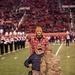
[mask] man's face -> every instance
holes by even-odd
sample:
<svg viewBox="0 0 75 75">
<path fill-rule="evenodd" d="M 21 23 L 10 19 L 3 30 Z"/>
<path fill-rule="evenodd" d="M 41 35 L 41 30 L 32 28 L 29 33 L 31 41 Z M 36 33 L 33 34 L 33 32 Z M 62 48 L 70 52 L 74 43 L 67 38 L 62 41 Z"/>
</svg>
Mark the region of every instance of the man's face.
<svg viewBox="0 0 75 75">
<path fill-rule="evenodd" d="M 42 32 L 41 31 L 37 31 L 36 34 L 37 36 L 41 36 L 42 34 Z"/>
</svg>

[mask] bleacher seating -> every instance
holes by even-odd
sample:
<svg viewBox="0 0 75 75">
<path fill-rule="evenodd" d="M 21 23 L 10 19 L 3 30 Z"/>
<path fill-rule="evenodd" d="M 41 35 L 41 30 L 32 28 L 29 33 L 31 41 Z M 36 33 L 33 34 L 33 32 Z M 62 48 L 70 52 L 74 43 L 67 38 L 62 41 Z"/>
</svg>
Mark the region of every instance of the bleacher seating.
<svg viewBox="0 0 75 75">
<path fill-rule="evenodd" d="M 29 28 L 26 29 L 27 33 L 29 31 L 30 32 L 34 32 L 34 30 L 37 25 L 42 27 L 44 32 L 49 32 L 47 33 L 52 32 L 62 32 L 69 29 L 68 27 L 70 26 L 68 26 L 66 27 L 65 23 L 66 25 L 69 21 L 69 16 L 67 14 L 61 13 L 58 9 L 58 3 L 54 0 L 40 0 L 42 1 L 38 0 L 31 0 L 33 1 L 27 0 L 26 4 L 27 2 L 27 4 L 31 9 L 30 8 L 30 13 L 27 13 L 26 19 L 28 20 L 25 20 L 23 24 L 27 25 Z M 28 24 L 25 23 L 28 22 Z"/>
<path fill-rule="evenodd" d="M 62 4 L 65 5 L 75 5 L 75 0 L 62 0 Z"/>
<path fill-rule="evenodd" d="M 49 32 L 47 33 L 52 32 L 66 32 L 64 31 L 69 30 L 69 19 L 70 19 L 68 14 L 60 11 L 59 9 L 58 2 L 55 0 L 7 0 L 9 1 L 5 0 L 1 0 L 3 1 L 0 1 L 0 6 L 1 4 L 0 11 L 0 20 L 3 21 L 1 20 L 7 21 L 11 21 L 11 24 L 9 23 L 10 24 L 6 23 L 8 24 L 4 23 L 3 26 L 1 22 L 0 27 L 2 26 L 3 28 L 5 24 L 6 28 L 11 26 L 12 30 L 14 30 L 18 27 L 19 32 L 20 31 L 23 30 L 27 33 L 34 33 L 35 31 L 36 26 L 41 26 L 43 30 L 43 32 L 46 32 L 44 33 Z M 18 22 L 19 22 L 24 13 L 24 11 L 22 12 L 20 12 L 16 9 L 20 9 L 18 8 L 23 6 L 27 6 L 30 7 L 30 10 L 26 11 L 26 14 L 24 22 L 19 26 L 18 26 Z M 63 4 L 73 4 L 75 1 L 72 2 L 71 0 L 63 0 L 62 3 Z"/>
</svg>

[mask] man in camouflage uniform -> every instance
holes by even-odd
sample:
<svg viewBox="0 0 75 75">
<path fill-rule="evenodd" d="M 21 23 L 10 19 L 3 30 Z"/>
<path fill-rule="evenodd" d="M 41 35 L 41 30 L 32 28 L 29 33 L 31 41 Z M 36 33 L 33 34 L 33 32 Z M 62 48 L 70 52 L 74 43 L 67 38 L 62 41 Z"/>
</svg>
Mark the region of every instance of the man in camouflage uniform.
<svg viewBox="0 0 75 75">
<path fill-rule="evenodd" d="M 43 51 L 47 49 L 45 49 L 49 44 L 48 40 L 43 34 L 43 32 L 41 27 L 36 27 L 35 31 L 35 35 L 32 39 L 30 36 L 27 36 L 28 40 L 30 44 L 30 54 L 33 54 L 37 45 L 40 44 L 41 44 L 43 49 L 42 48 Z"/>
<path fill-rule="evenodd" d="M 55 55 L 51 53 L 53 52 L 49 49 L 48 48 L 45 52 L 44 56 L 41 58 L 40 71 L 40 75 L 63 75 L 61 73 L 61 69 L 59 65 L 60 63 L 60 59 Z"/>
</svg>

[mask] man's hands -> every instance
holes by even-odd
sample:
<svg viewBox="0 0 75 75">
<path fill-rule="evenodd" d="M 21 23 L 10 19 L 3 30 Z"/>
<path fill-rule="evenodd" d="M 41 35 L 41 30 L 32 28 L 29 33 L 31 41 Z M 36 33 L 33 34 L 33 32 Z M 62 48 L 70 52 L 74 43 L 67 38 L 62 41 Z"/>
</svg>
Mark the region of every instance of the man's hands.
<svg viewBox="0 0 75 75">
<path fill-rule="evenodd" d="M 29 68 L 32 68 L 32 64 L 29 64 Z"/>
</svg>

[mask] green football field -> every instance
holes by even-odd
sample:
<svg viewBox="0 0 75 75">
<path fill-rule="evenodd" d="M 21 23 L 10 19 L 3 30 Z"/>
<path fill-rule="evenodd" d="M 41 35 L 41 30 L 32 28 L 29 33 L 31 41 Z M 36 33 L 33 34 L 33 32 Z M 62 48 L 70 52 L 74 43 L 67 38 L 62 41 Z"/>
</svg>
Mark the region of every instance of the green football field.
<svg viewBox="0 0 75 75">
<path fill-rule="evenodd" d="M 29 49 L 29 45 L 26 45 L 26 48 L 18 51 L 14 52 L 1 56 L 0 57 L 0 75 L 27 75 L 29 70 L 29 69 L 24 66 L 24 61 L 28 58 L 30 54 Z M 58 44 L 53 43 L 52 45 L 51 43 L 52 50 L 55 55 L 57 53 L 58 56 L 60 56 L 60 64 L 62 71 L 63 75 L 75 75 L 75 43 L 71 43 L 69 47 L 68 46 L 67 48 L 65 44 L 60 44 L 62 45 Z"/>
</svg>

